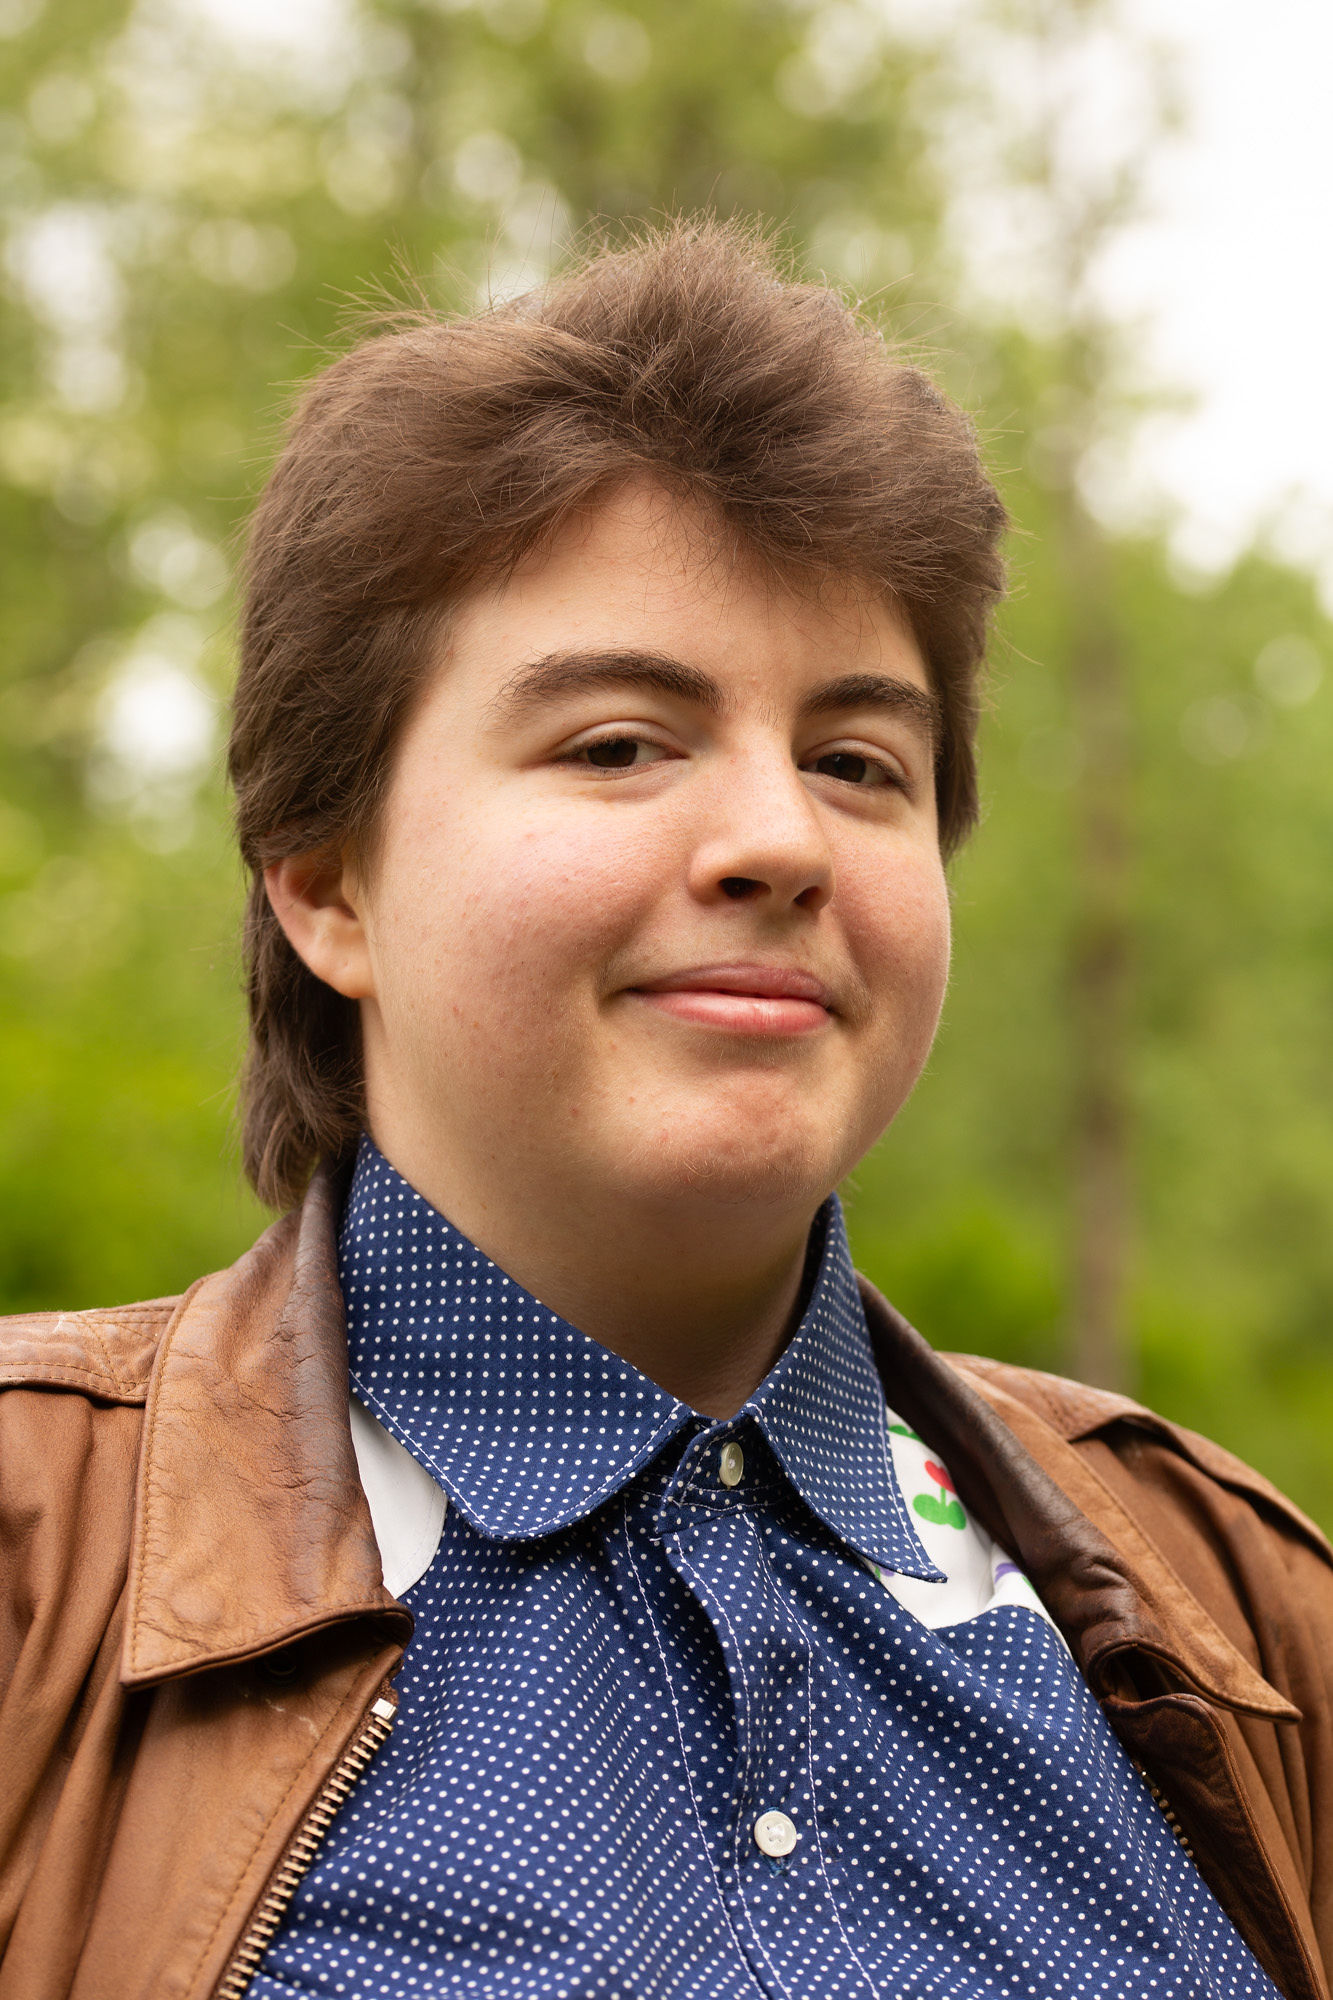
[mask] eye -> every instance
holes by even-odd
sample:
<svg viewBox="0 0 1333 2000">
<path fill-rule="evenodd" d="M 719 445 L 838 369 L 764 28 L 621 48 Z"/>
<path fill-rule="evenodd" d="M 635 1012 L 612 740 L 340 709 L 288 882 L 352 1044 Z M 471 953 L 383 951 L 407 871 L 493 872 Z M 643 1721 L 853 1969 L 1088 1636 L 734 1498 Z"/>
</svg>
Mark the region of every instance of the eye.
<svg viewBox="0 0 1333 2000">
<path fill-rule="evenodd" d="M 860 789 L 868 789 L 895 786 L 901 787 L 901 781 L 879 760 L 851 751 L 830 751 L 818 755 L 805 766 L 819 774 Z"/>
<path fill-rule="evenodd" d="M 661 761 L 669 754 L 664 747 L 648 739 L 628 734 L 605 736 L 577 746 L 568 753 L 565 761 L 583 764 L 598 770 L 618 772 L 644 768 L 648 765 Z"/>
</svg>

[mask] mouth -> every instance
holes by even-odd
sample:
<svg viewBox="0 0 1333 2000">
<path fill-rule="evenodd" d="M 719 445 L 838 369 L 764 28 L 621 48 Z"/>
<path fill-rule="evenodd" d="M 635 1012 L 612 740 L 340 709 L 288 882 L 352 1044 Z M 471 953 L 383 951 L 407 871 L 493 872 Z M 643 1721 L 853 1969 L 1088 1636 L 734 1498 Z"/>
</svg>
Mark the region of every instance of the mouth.
<svg viewBox="0 0 1333 2000">
<path fill-rule="evenodd" d="M 688 968 L 626 989 L 634 998 L 679 1021 L 736 1034 L 765 1037 L 809 1036 L 828 1026 L 836 1011 L 829 991 L 816 976 L 796 968 L 750 964 L 722 964 Z"/>
</svg>

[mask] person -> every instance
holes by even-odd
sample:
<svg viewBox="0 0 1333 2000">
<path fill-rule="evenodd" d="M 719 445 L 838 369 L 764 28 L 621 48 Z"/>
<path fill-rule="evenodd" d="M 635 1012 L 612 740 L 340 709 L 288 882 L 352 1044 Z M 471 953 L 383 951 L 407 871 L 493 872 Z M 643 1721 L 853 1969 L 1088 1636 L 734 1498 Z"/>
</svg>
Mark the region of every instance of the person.
<svg viewBox="0 0 1333 2000">
<path fill-rule="evenodd" d="M 827 289 L 793 283 L 743 229 L 681 220 L 586 260 L 538 294 L 465 318 L 411 314 L 340 358 L 309 387 L 255 517 L 230 763 L 249 895 L 246 1170 L 281 1218 L 238 1263 L 171 1300 L 10 1320 L 1 1333 L 0 2000 L 289 2000 L 295 1995 L 834 2000 L 834 1996 L 1325 1996 L 1333 1953 L 1333 1557 L 1317 1530 L 1244 1465 L 1123 1397 L 981 1359 L 941 1357 L 852 1270 L 835 1188 L 891 1122 L 926 1063 L 949 967 L 947 860 L 977 816 L 973 733 L 1004 518 L 965 417 Z"/>
</svg>

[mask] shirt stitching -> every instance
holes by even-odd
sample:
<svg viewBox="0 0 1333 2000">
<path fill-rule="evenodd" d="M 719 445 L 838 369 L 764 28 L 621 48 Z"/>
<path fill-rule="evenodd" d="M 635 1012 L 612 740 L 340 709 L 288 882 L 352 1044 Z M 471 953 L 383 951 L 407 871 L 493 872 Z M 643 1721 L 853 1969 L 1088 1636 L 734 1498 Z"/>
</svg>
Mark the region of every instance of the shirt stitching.
<svg viewBox="0 0 1333 2000">
<path fill-rule="evenodd" d="M 768 1565 L 764 1565 L 762 1571 L 773 1599 L 779 1606 L 791 1632 L 804 1651 L 807 1723 L 805 1752 L 810 1791 L 812 1828 L 819 1870 L 839 1934 L 850 1956 L 855 1963 L 873 2000 L 877 2000 L 878 1991 L 844 1925 L 826 1866 L 818 1810 L 818 1797 L 813 1760 L 814 1716 L 812 1694 L 813 1650 L 808 1633 L 800 1630 L 791 1608 L 773 1589 Z M 753 1530 L 759 1543 L 758 1528 Z"/>
<path fill-rule="evenodd" d="M 733 1836 L 733 1869 L 737 1893 L 748 1930 L 754 1940 L 756 1951 L 778 1989 L 791 2000 L 790 1991 L 773 1964 L 759 1934 L 746 1896 L 741 1849 L 745 1818 L 744 1801 L 752 1801 L 751 1771 L 755 1734 L 752 1719 L 752 1704 L 742 1651 L 732 1622 L 723 1603 L 716 1599 L 718 1612 L 730 1635 L 745 1698 L 746 1726 L 746 1752 L 741 1772 L 742 1806 L 737 1812 Z M 708 1596 L 697 1568 L 690 1564 L 682 1551 L 679 1556 L 683 1566 L 689 1569 L 702 1597 Z"/>
<path fill-rule="evenodd" d="M 622 1524 L 629 1562 L 659 1658 L 671 1705 L 684 1774 L 697 1829 L 725 1923 L 747 1975 L 753 1980 L 754 1975 L 738 1936 L 715 1868 L 699 1808 L 674 1686 L 665 1650 L 640 1573 L 633 1549 L 626 1502 Z"/>
</svg>

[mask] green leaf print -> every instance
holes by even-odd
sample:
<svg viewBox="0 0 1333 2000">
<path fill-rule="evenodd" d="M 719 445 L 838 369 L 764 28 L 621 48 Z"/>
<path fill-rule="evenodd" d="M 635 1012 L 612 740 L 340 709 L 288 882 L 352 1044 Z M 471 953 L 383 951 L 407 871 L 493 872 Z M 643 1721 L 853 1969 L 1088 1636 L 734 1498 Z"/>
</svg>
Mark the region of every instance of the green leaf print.
<svg viewBox="0 0 1333 2000">
<path fill-rule="evenodd" d="M 912 1504 L 923 1519 L 960 1530 L 966 1528 L 966 1515 L 961 1505 L 953 1496 L 953 1481 L 947 1469 L 928 1457 L 924 1470 L 940 1489 L 939 1495 L 917 1495 Z"/>
<path fill-rule="evenodd" d="M 922 1518 L 936 1524 L 949 1526 L 961 1530 L 966 1527 L 966 1515 L 960 1503 L 942 1491 L 938 1497 L 928 1494 L 914 1496 L 913 1507 Z"/>
</svg>

